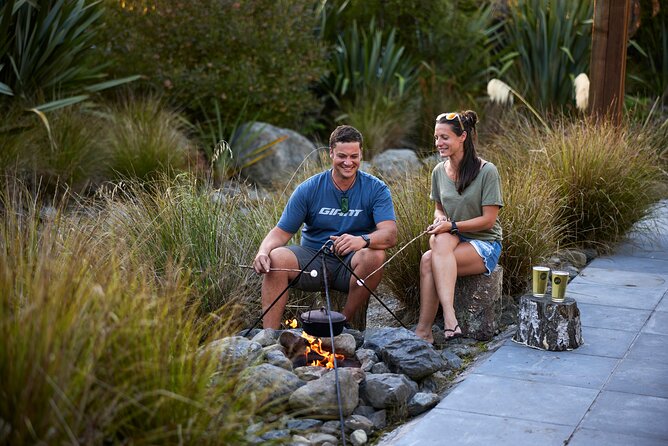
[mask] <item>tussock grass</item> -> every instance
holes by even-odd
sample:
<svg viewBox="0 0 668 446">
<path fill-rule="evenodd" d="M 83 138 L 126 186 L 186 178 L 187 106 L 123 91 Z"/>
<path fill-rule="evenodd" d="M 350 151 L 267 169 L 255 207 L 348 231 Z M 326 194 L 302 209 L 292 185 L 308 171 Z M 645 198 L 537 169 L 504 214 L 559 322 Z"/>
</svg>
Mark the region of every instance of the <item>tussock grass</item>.
<svg viewBox="0 0 668 446">
<path fill-rule="evenodd" d="M 428 225 L 433 222 L 434 204 L 429 198 L 431 187 L 431 171 L 435 165 L 426 165 L 422 170 L 415 174 L 406 176 L 396 180 L 387 180 L 392 193 L 397 219 L 398 239 L 397 246 L 387 252 L 388 259 L 425 230 Z M 422 254 L 429 249 L 429 236 L 424 235 L 410 244 L 387 264 L 383 272 L 383 282 L 396 297 L 401 301 L 403 306 L 409 313 L 407 317 L 416 317 L 419 306 L 419 265 Z"/>
<path fill-rule="evenodd" d="M 107 238 L 101 221 L 65 216 L 66 199 L 61 201 L 54 219 L 40 219 L 40 200 L 30 197 L 20 185 L 12 184 L 1 189 L 0 200 L 3 218 L 0 228 L 0 339 L 0 442 L 5 444 L 132 443 L 245 444 L 244 429 L 250 422 L 255 405 L 247 396 L 229 397 L 237 376 L 229 375 L 212 387 L 211 380 L 220 359 L 200 351 L 200 344 L 209 330 L 206 321 L 195 317 L 198 308 L 189 304 L 189 281 L 177 263 L 166 265 L 163 280 L 155 280 L 149 268 L 124 262 L 115 239 Z M 221 326 L 230 319 L 222 317 Z"/>
<path fill-rule="evenodd" d="M 177 263 L 190 280 L 193 299 L 198 301 L 202 313 L 212 312 L 226 305 L 243 302 L 245 311 L 253 311 L 259 308 L 259 295 L 255 296 L 260 281 L 251 270 L 238 268 L 238 264 L 250 264 L 263 237 L 273 225 L 273 213 L 264 211 L 268 206 L 263 200 L 252 201 L 247 198 L 248 194 L 241 191 L 211 191 L 206 183 L 188 174 L 182 174 L 174 178 L 163 177 L 150 183 L 124 182 L 106 195 L 110 235 L 125 247 L 126 257 L 134 263 L 149 267 L 151 274 L 160 279 L 166 277 L 169 264 Z M 238 307 L 240 320 L 244 319 L 243 311 Z"/>
<path fill-rule="evenodd" d="M 504 199 L 504 206 L 499 213 L 503 231 L 503 245 L 500 262 L 503 268 L 503 289 L 505 294 L 514 295 L 525 290 L 529 280 L 532 266 L 545 261 L 547 257 L 555 253 L 563 242 L 565 227 L 562 217 L 564 200 L 543 171 L 542 156 L 529 153 L 524 159 L 500 161 L 498 166 Z"/>
<path fill-rule="evenodd" d="M 607 245 L 616 241 L 628 231 L 634 223 L 646 216 L 649 208 L 657 199 L 655 184 L 660 178 L 657 153 L 634 134 L 623 128 L 617 128 L 607 122 L 596 123 L 579 121 L 575 122 L 559 122 L 552 132 L 544 133 L 539 141 L 546 155 L 546 169 L 553 183 L 565 200 L 564 222 L 567 226 L 566 240 L 580 244 Z"/>
<path fill-rule="evenodd" d="M 159 99 L 148 97 L 127 99 L 109 107 L 108 117 L 109 123 L 105 136 L 105 143 L 111 155 L 110 167 L 117 176 L 123 178 L 136 178 L 142 180 L 150 180 L 165 174 L 173 176 L 187 167 L 194 152 L 194 147 L 187 137 L 185 121 L 176 113 L 168 109 Z"/>
</svg>

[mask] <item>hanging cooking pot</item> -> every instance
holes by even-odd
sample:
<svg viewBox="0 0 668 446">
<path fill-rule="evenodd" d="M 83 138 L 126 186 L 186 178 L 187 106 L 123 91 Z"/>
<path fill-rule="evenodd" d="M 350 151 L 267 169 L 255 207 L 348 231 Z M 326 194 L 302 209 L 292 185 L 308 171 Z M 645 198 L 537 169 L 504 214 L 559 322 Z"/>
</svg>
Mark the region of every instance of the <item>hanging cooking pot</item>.
<svg viewBox="0 0 668 446">
<path fill-rule="evenodd" d="M 311 310 L 300 315 L 303 331 L 312 336 L 319 337 L 325 337 L 330 336 L 329 320 L 331 316 L 333 335 L 336 336 L 342 332 L 347 319 L 343 314 L 334 311 L 328 312 L 324 307 L 317 310 Z"/>
</svg>

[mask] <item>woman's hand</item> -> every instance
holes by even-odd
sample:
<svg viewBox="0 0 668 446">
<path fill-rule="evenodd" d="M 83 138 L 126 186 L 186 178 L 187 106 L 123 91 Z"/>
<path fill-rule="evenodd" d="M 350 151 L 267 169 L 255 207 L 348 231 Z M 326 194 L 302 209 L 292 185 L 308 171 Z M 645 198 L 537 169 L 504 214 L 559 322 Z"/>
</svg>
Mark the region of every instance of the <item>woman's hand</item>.
<svg viewBox="0 0 668 446">
<path fill-rule="evenodd" d="M 449 220 L 445 217 L 437 217 L 432 224 L 427 227 L 427 233 L 434 235 L 440 233 L 449 232 L 451 228 L 451 224 L 448 224 Z"/>
</svg>

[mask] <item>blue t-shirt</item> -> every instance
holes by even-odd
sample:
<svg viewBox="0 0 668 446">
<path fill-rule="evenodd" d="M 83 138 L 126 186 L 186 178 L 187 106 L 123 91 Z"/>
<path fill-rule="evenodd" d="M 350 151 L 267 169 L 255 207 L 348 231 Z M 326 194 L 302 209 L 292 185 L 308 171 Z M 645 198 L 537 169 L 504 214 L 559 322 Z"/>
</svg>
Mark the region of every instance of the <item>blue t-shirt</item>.
<svg viewBox="0 0 668 446">
<path fill-rule="evenodd" d="M 334 186 L 331 170 L 312 176 L 297 187 L 290 198 L 277 225 L 281 230 L 295 234 L 303 223 L 301 245 L 319 250 L 333 235 L 341 235 L 345 233 L 357 236 L 373 232 L 379 222 L 396 219 L 389 189 L 385 183 L 368 173 L 358 170 L 355 183 L 351 189 L 343 193 Z M 349 198 L 349 210 L 345 213 L 341 213 L 341 199 L 344 195 Z"/>
</svg>

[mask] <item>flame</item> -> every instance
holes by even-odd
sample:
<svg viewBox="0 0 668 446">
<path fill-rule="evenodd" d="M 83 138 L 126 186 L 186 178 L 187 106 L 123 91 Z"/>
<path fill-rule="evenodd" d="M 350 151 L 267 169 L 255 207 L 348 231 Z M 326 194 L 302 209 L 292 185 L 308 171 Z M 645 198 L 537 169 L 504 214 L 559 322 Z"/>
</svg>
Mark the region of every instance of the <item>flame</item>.
<svg viewBox="0 0 668 446">
<path fill-rule="evenodd" d="M 285 326 L 293 329 L 297 328 L 298 324 L 297 320 L 295 319 L 291 319 L 293 320 L 286 320 L 284 323 Z"/>
<path fill-rule="evenodd" d="M 334 355 L 330 352 L 325 351 L 322 347 L 322 343 L 321 339 L 311 336 L 304 332 L 300 335 L 310 343 L 310 347 L 306 348 L 305 356 L 308 358 L 308 353 L 312 351 L 317 354 L 323 357 L 323 359 L 313 361 L 308 365 L 325 367 L 329 369 L 334 369 Z M 345 356 L 340 354 L 336 354 L 336 360 L 340 361 L 344 360 Z"/>
</svg>

